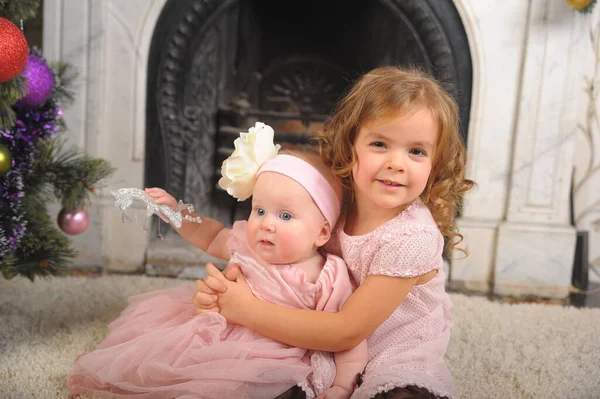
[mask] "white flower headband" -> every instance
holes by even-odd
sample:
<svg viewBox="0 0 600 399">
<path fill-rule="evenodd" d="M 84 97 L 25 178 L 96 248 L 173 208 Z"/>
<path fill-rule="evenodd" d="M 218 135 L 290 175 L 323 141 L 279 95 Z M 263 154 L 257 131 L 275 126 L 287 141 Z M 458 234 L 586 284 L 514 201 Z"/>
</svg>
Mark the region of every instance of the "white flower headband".
<svg viewBox="0 0 600 399">
<path fill-rule="evenodd" d="M 264 162 L 276 156 L 279 153 L 280 145 L 274 145 L 274 131 L 270 126 L 260 122 L 256 122 L 255 126 L 250 128 L 247 133 L 240 133 L 240 137 L 234 141 L 235 151 L 223 162 L 221 170 L 222 178 L 217 183 L 231 195 L 241 201 L 245 200 L 252 195 L 256 181 L 258 171 Z"/>
<path fill-rule="evenodd" d="M 339 217 L 341 202 L 330 183 L 314 166 L 299 157 L 288 155 L 277 155 L 281 146 L 273 144 L 274 132 L 270 126 L 257 122 L 254 127 L 249 129 L 249 133 L 240 133 L 240 137 L 234 141 L 235 149 L 231 156 L 223 162 L 221 172 L 223 177 L 219 181 L 219 185 L 231 195 L 241 201 L 246 199 L 252 195 L 258 175 L 263 172 L 273 172 L 285 175 L 294 180 L 304 187 L 327 220 L 333 229 Z"/>
</svg>

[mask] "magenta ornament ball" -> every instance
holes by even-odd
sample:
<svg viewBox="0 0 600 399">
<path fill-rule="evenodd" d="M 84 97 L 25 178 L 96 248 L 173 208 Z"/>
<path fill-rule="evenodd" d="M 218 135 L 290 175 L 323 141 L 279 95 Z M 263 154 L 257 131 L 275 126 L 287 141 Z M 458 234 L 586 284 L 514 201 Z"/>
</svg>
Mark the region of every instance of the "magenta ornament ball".
<svg viewBox="0 0 600 399">
<path fill-rule="evenodd" d="M 82 233 L 88 228 L 90 220 L 88 212 L 83 208 L 79 208 L 74 210 L 70 212 L 63 208 L 59 213 L 57 218 L 57 222 L 61 230 L 67 234 L 72 235 L 77 235 Z"/>
<path fill-rule="evenodd" d="M 15 106 L 23 108 L 36 108 L 44 104 L 52 92 L 54 84 L 54 78 L 52 70 L 42 58 L 33 53 L 30 53 L 22 76 L 27 79 L 26 86 L 28 93 L 17 102 Z"/>
</svg>

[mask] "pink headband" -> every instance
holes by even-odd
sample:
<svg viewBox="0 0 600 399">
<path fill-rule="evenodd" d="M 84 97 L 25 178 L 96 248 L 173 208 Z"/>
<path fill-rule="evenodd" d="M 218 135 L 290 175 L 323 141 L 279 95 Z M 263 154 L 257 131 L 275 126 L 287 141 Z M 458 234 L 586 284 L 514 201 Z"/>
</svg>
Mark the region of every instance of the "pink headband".
<svg viewBox="0 0 600 399">
<path fill-rule="evenodd" d="M 270 159 L 263 164 L 257 173 L 257 178 L 261 173 L 269 171 L 281 174 L 291 178 L 304 187 L 330 224 L 331 228 L 333 229 L 340 214 L 340 201 L 334 190 L 328 181 L 324 178 L 320 172 L 307 162 L 295 156 L 281 154 Z"/>
</svg>

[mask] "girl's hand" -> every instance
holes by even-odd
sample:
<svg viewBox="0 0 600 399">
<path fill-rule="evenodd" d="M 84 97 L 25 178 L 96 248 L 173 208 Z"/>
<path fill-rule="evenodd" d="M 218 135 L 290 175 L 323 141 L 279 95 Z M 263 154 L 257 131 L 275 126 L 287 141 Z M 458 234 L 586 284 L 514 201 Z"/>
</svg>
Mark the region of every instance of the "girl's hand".
<svg viewBox="0 0 600 399">
<path fill-rule="evenodd" d="M 208 275 L 204 280 L 206 282 L 215 279 L 226 288 L 222 293 L 217 292 L 218 299 L 217 304 L 220 314 L 224 316 L 228 321 L 237 324 L 243 324 L 243 316 L 248 312 L 245 310 L 251 308 L 253 302 L 257 300 L 242 274 L 238 274 L 235 281 L 230 281 L 213 265 L 209 263 L 206 267 Z"/>
<path fill-rule="evenodd" d="M 220 312 L 217 302 L 218 298 L 216 294 L 226 292 L 226 286 L 218 279 L 208 274 L 203 280 L 197 280 L 195 284 L 196 284 L 197 291 L 192 300 L 198 314 L 209 312 Z M 235 281 L 241 275 L 241 271 L 238 265 L 231 264 L 223 274 L 229 281 Z M 210 262 L 205 267 L 210 268 L 215 267 Z"/>
<path fill-rule="evenodd" d="M 197 284 L 198 290 L 204 293 L 211 294 L 220 293 L 224 293 L 226 290 L 226 286 L 221 281 L 221 279 L 218 279 L 209 274 L 203 280 L 203 285 Z M 222 274 L 227 280 L 232 281 L 236 281 L 241 274 L 241 270 L 237 264 L 230 264 Z M 206 267 L 208 271 L 209 265 L 213 268 L 215 267 L 211 263 L 207 263 Z"/>
<path fill-rule="evenodd" d="M 333 386 L 327 390 L 317 397 L 317 399 L 349 399 L 352 393 L 338 386 Z"/>
<path fill-rule="evenodd" d="M 195 284 L 196 284 L 197 291 L 194 295 L 192 299 L 192 303 L 196 308 L 196 313 L 200 314 L 208 312 L 219 312 L 219 309 L 217 305 L 217 300 L 218 298 L 215 291 L 210 288 L 205 284 L 203 280 L 197 280 Z"/>
<path fill-rule="evenodd" d="M 152 197 L 157 205 L 165 205 L 174 210 L 178 210 L 178 203 L 176 199 L 171 195 L 163 189 L 154 187 L 155 188 L 145 188 L 145 193 Z"/>
</svg>

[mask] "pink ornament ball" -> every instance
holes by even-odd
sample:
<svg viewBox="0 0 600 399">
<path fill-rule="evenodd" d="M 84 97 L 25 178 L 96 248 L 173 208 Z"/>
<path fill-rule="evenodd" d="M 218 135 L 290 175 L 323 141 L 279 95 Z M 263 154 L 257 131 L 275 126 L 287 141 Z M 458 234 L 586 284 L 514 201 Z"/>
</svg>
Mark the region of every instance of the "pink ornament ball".
<svg viewBox="0 0 600 399">
<path fill-rule="evenodd" d="M 32 109 L 43 105 L 51 94 L 54 86 L 54 78 L 52 70 L 44 60 L 34 53 L 30 53 L 22 76 L 27 79 L 26 84 L 27 94 L 18 101 L 14 106 Z"/>
<path fill-rule="evenodd" d="M 90 220 L 88 212 L 83 208 L 79 208 L 70 212 L 63 208 L 59 213 L 57 218 L 57 222 L 61 230 L 67 234 L 72 235 L 77 235 L 82 233 L 88 228 Z"/>
</svg>

